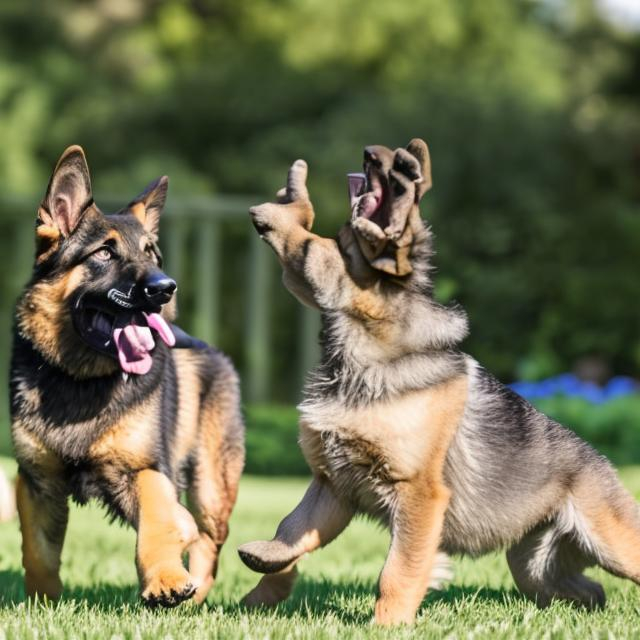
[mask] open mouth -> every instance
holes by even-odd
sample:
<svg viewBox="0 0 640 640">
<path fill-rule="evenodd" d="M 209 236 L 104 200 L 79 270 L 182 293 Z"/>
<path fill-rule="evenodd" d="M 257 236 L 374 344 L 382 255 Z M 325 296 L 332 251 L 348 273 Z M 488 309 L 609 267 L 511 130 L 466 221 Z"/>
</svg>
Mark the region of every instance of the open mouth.
<svg viewBox="0 0 640 640">
<path fill-rule="evenodd" d="M 75 328 L 86 343 L 94 349 L 110 356 L 117 358 L 123 371 L 139 375 L 147 374 L 153 364 L 152 353 L 156 345 L 155 335 L 171 348 L 175 345 L 175 337 L 170 327 L 159 313 L 148 313 L 140 311 L 120 311 L 113 313 L 95 307 L 84 305 L 80 298 L 76 303 L 73 316 Z"/>
<path fill-rule="evenodd" d="M 383 230 L 388 226 L 390 219 L 389 204 L 386 195 L 386 190 L 379 175 L 368 168 L 366 173 L 348 173 L 348 180 L 349 195 L 352 214 L 352 218 L 360 217 L 365 218 L 376 224 Z"/>
</svg>

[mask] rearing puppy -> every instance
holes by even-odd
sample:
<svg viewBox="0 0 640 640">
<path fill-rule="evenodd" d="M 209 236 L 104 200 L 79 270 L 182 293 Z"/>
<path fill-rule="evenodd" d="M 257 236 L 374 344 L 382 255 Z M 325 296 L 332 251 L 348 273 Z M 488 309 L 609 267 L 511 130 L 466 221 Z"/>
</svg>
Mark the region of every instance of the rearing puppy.
<svg viewBox="0 0 640 640">
<path fill-rule="evenodd" d="M 364 153 L 364 173 L 350 176 L 352 216 L 334 241 L 311 233 L 314 212 L 305 186 L 307 167 L 301 159 L 294 163 L 276 204 L 263 204 L 250 210 L 256 229 L 275 251 L 284 269 L 284 284 L 303 302 L 322 311 L 322 360 L 306 385 L 300 412 L 300 445 L 315 477 L 300 504 L 281 523 L 273 540 L 249 543 L 240 548 L 241 559 L 252 569 L 266 574 L 244 600 L 248 605 L 273 604 L 290 595 L 297 559 L 334 539 L 358 512 L 385 522 L 391 530 L 391 548 L 380 577 L 374 620 L 384 625 L 412 621 L 428 587 L 437 552 L 479 554 L 504 547 L 514 580 L 521 591 L 543 607 L 556 597 L 592 608 L 606 602 L 602 587 L 582 574 L 585 568 L 597 564 L 614 574 L 640 582 L 640 517 L 637 505 L 620 484 L 610 464 L 583 441 L 498 382 L 458 346 L 467 333 L 466 315 L 458 308 L 441 306 L 433 299 L 430 275 L 431 233 L 420 218 L 418 202 L 431 185 L 429 152 L 424 141 L 415 139 L 403 150 L 369 146 Z"/>
</svg>

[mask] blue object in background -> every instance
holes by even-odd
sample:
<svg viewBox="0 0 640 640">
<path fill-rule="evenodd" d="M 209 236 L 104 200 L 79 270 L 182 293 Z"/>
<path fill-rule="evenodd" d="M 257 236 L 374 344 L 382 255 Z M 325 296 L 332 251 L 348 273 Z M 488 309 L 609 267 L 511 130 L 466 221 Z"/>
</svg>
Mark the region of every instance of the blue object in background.
<svg viewBox="0 0 640 640">
<path fill-rule="evenodd" d="M 532 400 L 557 396 L 578 397 L 595 404 L 599 404 L 615 398 L 640 392 L 640 384 L 632 378 L 624 376 L 617 376 L 610 379 L 607 384 L 601 387 L 592 382 L 583 381 L 573 374 L 565 373 L 538 382 L 520 381 L 508 385 L 511 389 L 528 400 Z"/>
</svg>

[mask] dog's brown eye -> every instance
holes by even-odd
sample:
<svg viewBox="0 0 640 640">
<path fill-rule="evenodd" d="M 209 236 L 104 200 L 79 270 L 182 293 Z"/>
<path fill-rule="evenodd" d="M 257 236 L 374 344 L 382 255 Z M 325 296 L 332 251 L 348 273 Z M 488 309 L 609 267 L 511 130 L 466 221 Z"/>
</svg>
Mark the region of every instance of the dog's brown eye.
<svg viewBox="0 0 640 640">
<path fill-rule="evenodd" d="M 99 260 L 104 261 L 108 261 L 113 258 L 113 254 L 112 250 L 107 247 L 102 247 L 95 252 L 91 255 Z"/>
</svg>

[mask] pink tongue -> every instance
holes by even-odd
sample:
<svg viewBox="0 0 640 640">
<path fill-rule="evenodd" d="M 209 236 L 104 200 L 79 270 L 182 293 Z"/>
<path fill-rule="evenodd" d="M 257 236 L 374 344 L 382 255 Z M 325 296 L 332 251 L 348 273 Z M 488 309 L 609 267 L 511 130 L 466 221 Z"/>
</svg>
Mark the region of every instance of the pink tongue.
<svg viewBox="0 0 640 640">
<path fill-rule="evenodd" d="M 149 314 L 144 314 L 150 328 L 154 329 L 165 343 L 170 347 L 174 346 L 176 341 L 175 337 L 170 327 L 161 315 L 157 313 Z"/>
<path fill-rule="evenodd" d="M 146 374 L 151 369 L 152 363 L 152 359 L 149 352 L 154 348 L 155 344 L 149 327 L 142 327 L 134 324 L 130 324 L 122 328 L 116 328 L 113 335 L 118 352 L 119 361 L 124 372 L 140 375 Z"/>
<path fill-rule="evenodd" d="M 175 337 L 171 329 L 164 319 L 157 313 L 144 314 L 149 326 L 142 326 L 131 323 L 122 328 L 116 328 L 113 333 L 114 341 L 117 348 L 119 361 L 124 372 L 142 375 L 148 373 L 152 365 L 152 357 L 149 353 L 155 348 L 155 342 L 150 329 L 154 329 L 165 343 L 171 347 L 175 345 Z"/>
</svg>

